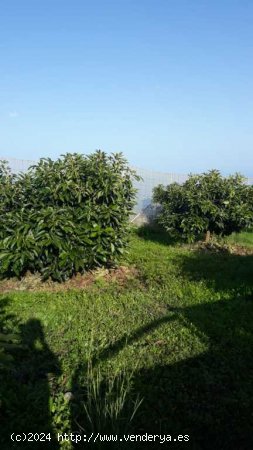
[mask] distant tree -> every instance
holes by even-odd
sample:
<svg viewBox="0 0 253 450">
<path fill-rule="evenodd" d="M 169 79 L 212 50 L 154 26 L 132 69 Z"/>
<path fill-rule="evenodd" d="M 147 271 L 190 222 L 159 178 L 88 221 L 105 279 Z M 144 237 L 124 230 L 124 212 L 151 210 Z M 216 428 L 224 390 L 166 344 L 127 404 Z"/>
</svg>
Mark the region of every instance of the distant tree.
<svg viewBox="0 0 253 450">
<path fill-rule="evenodd" d="M 181 185 L 174 183 L 167 186 L 167 187 L 160 185 L 154 188 L 153 195 L 153 200 L 162 205 L 162 210 L 158 217 L 158 221 L 165 229 L 173 234 L 179 235 L 190 242 L 204 235 L 207 242 L 212 234 L 224 236 L 252 226 L 253 222 L 253 187 L 245 185 L 245 179 L 242 175 L 238 174 L 223 178 L 218 170 L 212 170 L 208 172 L 198 175 L 190 175 L 186 182 Z"/>
</svg>

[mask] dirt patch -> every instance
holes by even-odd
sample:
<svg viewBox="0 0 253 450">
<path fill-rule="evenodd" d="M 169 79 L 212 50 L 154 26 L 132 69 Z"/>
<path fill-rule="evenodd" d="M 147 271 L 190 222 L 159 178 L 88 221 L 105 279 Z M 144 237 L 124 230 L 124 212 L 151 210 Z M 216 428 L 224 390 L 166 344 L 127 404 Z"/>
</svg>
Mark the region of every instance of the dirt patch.
<svg viewBox="0 0 253 450">
<path fill-rule="evenodd" d="M 253 247 L 249 247 L 237 245 L 233 244 L 234 245 L 223 244 L 215 242 L 208 242 L 210 243 L 201 242 L 191 247 L 191 250 L 204 251 L 202 252 L 209 253 L 217 253 L 234 255 L 245 256 L 249 255 L 253 255 Z"/>
<path fill-rule="evenodd" d="M 113 269 L 106 269 L 102 268 L 87 272 L 83 275 L 79 274 L 64 282 L 60 283 L 52 281 L 53 280 L 42 281 L 41 277 L 38 273 L 32 274 L 29 272 L 20 280 L 16 278 L 5 279 L 0 281 L 0 293 L 5 293 L 11 291 L 43 291 L 56 292 L 74 289 L 85 289 L 92 285 L 94 285 L 100 281 L 110 282 L 114 282 L 123 287 L 128 281 L 138 278 L 138 272 L 135 267 L 120 266 Z"/>
<path fill-rule="evenodd" d="M 246 247 L 237 245 L 233 245 L 232 247 L 231 245 L 231 254 L 242 255 L 242 256 L 253 255 L 253 247 Z"/>
</svg>

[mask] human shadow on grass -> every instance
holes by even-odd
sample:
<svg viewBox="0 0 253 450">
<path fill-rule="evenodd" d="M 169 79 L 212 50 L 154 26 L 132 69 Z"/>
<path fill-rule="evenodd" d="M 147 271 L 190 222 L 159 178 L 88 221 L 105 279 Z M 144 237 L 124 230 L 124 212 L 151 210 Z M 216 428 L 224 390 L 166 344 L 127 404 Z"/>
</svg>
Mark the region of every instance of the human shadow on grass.
<svg viewBox="0 0 253 450">
<path fill-rule="evenodd" d="M 172 309 L 170 313 L 139 328 L 129 336 L 124 336 L 113 344 L 105 348 L 97 354 L 91 353 L 90 358 L 86 361 L 77 367 L 72 378 L 72 391 L 75 399 L 71 404 L 71 418 L 72 424 L 71 428 L 74 433 L 85 433 L 87 436 L 101 434 L 108 434 L 121 435 L 132 431 L 132 422 L 130 419 L 134 412 L 141 399 L 135 391 L 129 387 L 132 385 L 132 380 L 135 376 L 126 371 L 114 375 L 100 372 L 101 363 L 109 360 L 127 346 L 132 344 L 145 335 L 150 333 L 158 327 L 174 319 Z M 113 443 L 98 440 L 96 443 L 90 442 L 90 449 L 117 448 L 129 448 L 129 442 Z M 119 407 L 123 399 L 123 404 L 121 411 Z M 111 415 L 110 411 L 114 411 Z M 80 446 L 84 446 L 81 442 Z"/>
<path fill-rule="evenodd" d="M 253 315 L 253 303 L 242 297 L 231 300 L 189 307 L 178 311 L 182 314 L 185 323 L 195 327 L 197 336 L 201 339 L 204 335 L 207 340 L 208 350 L 202 354 L 179 362 L 173 365 L 157 366 L 150 370 L 143 369 L 136 376 L 135 388 L 145 397 L 142 412 L 136 423 L 136 432 L 143 432 L 148 431 L 154 434 L 158 432 L 175 435 L 182 434 L 191 436 L 187 447 L 197 449 L 211 449 L 215 448 L 245 450 L 252 448 L 253 444 L 253 420 L 252 416 L 253 400 L 253 335 L 252 331 Z"/>
<path fill-rule="evenodd" d="M 49 407 L 50 390 L 49 385 L 49 376 L 51 379 L 51 386 L 55 378 L 60 375 L 60 367 L 57 359 L 46 343 L 42 325 L 40 321 L 36 319 L 32 319 L 19 325 L 19 331 L 17 334 L 19 338 L 19 346 L 14 350 L 10 351 L 12 355 L 12 361 L 9 367 L 0 371 L 0 390 L 1 404 L 0 408 L 1 426 L 1 450 L 16 449 L 36 449 L 49 448 L 54 450 L 59 448 L 57 441 L 52 428 L 52 422 Z M 10 437 L 12 433 L 22 436 L 22 441 L 13 442 Z M 5 327 L 4 307 L 2 308 L 0 329 Z M 0 307 L 6 306 L 8 302 L 7 298 L 0 300 Z M 11 326 L 8 320 L 8 326 L 9 332 Z M 24 433 L 27 437 L 23 442 Z"/>
<path fill-rule="evenodd" d="M 136 376 L 136 390 L 142 392 L 146 399 L 136 427 L 137 431 L 151 430 L 155 433 L 159 424 L 161 431 L 172 434 L 189 434 L 190 438 L 189 448 L 200 449 L 230 449 L 245 450 L 253 448 L 253 285 L 253 256 L 228 255 L 197 252 L 189 256 L 183 255 L 180 260 L 181 270 L 184 276 L 196 281 L 204 281 L 212 286 L 220 295 L 221 300 L 178 309 L 178 313 L 186 325 L 194 326 L 200 339 L 205 336 L 208 343 L 208 351 L 198 356 L 177 363 L 173 365 L 157 366 L 150 370 L 143 369 Z M 225 290 L 229 300 L 222 300 Z"/>
<path fill-rule="evenodd" d="M 242 292 L 228 300 L 223 300 L 181 308 L 173 308 L 173 312 L 138 329 L 127 339 L 120 339 L 96 356 L 95 362 L 109 359 L 116 354 L 126 345 L 132 343 L 161 325 L 172 320 L 178 320 L 185 327 L 190 327 L 196 334 L 196 338 L 205 341 L 207 350 L 195 356 L 181 360 L 174 364 L 157 365 L 152 368 L 138 370 L 134 375 L 133 384 L 133 391 L 144 399 L 132 423 L 132 432 L 137 435 L 158 435 L 172 435 L 173 442 L 165 442 L 164 448 L 180 448 L 184 446 L 196 450 L 227 449 L 247 450 L 253 448 L 253 317 L 253 303 L 249 296 L 245 297 Z M 128 443 L 128 448 L 148 448 L 157 449 L 158 445 L 157 443 L 148 442 Z M 85 366 L 79 367 L 73 379 L 73 389 L 80 388 L 80 375 L 85 376 Z M 78 410 L 72 408 L 72 421 L 73 427 L 77 425 Z M 178 435 L 189 436 L 189 442 L 175 442 L 174 440 Z M 166 344 L 168 352 L 174 352 L 173 344 Z M 110 444 L 114 448 L 123 448 L 118 444 Z"/>
</svg>

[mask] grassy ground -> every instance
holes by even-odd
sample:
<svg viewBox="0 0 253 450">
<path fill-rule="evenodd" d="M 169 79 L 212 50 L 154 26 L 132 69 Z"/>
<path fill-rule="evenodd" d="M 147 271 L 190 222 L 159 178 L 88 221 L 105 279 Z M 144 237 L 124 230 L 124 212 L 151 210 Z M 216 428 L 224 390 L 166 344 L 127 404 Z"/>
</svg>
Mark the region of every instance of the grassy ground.
<svg viewBox="0 0 253 450">
<path fill-rule="evenodd" d="M 232 244 L 236 244 L 241 245 L 253 247 L 253 232 L 251 231 L 243 231 L 245 232 L 238 233 L 234 233 L 229 237 L 227 239 L 228 242 Z"/>
<path fill-rule="evenodd" d="M 0 329 L 18 332 L 24 348 L 14 351 L 14 364 L 11 371 L 0 374 L 1 397 L 0 412 L 2 449 L 37 448 L 59 449 L 60 445 L 56 439 L 42 443 L 13 443 L 9 437 L 12 432 L 51 433 L 51 438 L 58 433 L 84 430 L 88 433 L 101 426 L 104 430 L 124 430 L 124 422 L 114 420 L 115 427 L 103 422 L 94 423 L 103 405 L 92 404 L 93 428 L 89 424 L 83 403 L 87 402 L 87 383 L 91 369 L 98 372 L 104 381 L 99 384 L 97 392 L 100 400 L 106 398 L 109 404 L 115 404 L 115 396 L 120 396 L 120 386 L 114 385 L 114 395 L 106 397 L 108 389 L 107 381 L 118 375 L 131 377 L 131 390 L 126 391 L 126 401 L 122 413 L 124 417 L 133 409 L 132 402 L 139 396 L 142 402 L 129 428 L 133 433 L 166 434 L 174 438 L 178 435 L 189 435 L 189 442 L 179 443 L 174 441 L 166 447 L 180 448 L 184 445 L 192 449 L 250 449 L 253 445 L 253 301 L 253 255 L 241 256 L 194 251 L 172 242 L 164 235 L 146 230 L 133 234 L 127 264 L 135 267 L 138 274 L 123 281 L 98 279 L 84 289 L 59 292 L 11 292 L 0 295 Z M 128 443 L 127 448 L 158 448 L 160 444 L 144 443 Z M 74 397 L 69 403 L 63 395 L 70 391 Z M 95 445 L 82 443 L 79 448 L 95 448 Z M 63 448 L 72 448 L 71 443 L 65 442 Z M 123 448 L 123 443 L 118 443 L 114 448 Z M 106 446 L 103 442 L 99 448 L 111 448 Z"/>
</svg>

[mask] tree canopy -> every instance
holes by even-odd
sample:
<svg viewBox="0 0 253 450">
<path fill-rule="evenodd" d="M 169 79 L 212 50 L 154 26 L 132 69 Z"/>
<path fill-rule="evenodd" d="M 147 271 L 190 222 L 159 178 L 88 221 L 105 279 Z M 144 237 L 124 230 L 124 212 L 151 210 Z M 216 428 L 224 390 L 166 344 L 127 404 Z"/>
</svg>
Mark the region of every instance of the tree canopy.
<svg viewBox="0 0 253 450">
<path fill-rule="evenodd" d="M 190 175 L 186 182 L 181 185 L 177 183 L 173 183 L 167 186 L 159 185 L 154 188 L 153 196 L 153 200 L 162 205 L 162 209 L 158 217 L 158 222 L 168 231 L 173 234 L 179 235 L 190 242 L 204 235 L 208 236 L 212 233 L 223 236 L 228 235 L 246 228 L 252 226 L 253 222 L 253 187 L 246 185 L 244 176 L 237 174 L 227 177 L 223 177 L 218 170 L 211 170 L 209 172 L 197 175 Z"/>
</svg>

